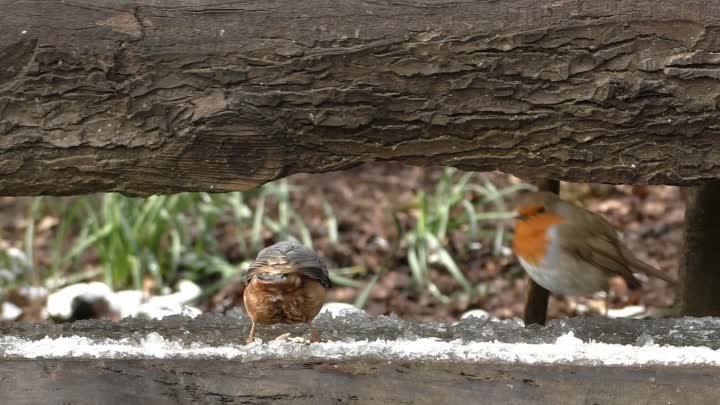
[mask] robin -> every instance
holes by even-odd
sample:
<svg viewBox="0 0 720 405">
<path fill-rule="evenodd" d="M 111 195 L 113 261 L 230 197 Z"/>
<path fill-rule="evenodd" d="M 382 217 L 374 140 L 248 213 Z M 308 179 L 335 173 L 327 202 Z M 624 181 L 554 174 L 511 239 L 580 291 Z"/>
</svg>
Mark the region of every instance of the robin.
<svg viewBox="0 0 720 405">
<path fill-rule="evenodd" d="M 538 192 L 527 195 L 517 207 L 515 232 L 513 248 L 522 266 L 536 283 L 554 293 L 575 296 L 587 296 L 599 291 L 608 291 L 610 279 L 616 276 L 622 277 L 630 289 L 638 289 L 641 285 L 639 280 L 634 276 L 633 271 L 639 272 L 662 279 L 672 285 L 676 283 L 670 276 L 639 260 L 622 244 L 615 229 L 600 215 L 560 199 L 556 194 L 547 192 Z"/>
<path fill-rule="evenodd" d="M 326 297 L 326 288 L 331 287 L 328 270 L 317 255 L 312 250 L 295 242 L 284 241 L 265 248 L 260 251 L 256 259 L 249 268 L 245 277 L 246 286 L 243 297 L 246 310 L 253 324 L 247 342 L 253 342 L 257 324 L 269 325 L 280 323 L 305 323 L 310 327 L 312 342 L 320 342 L 320 335 L 311 322 L 321 309 Z"/>
</svg>

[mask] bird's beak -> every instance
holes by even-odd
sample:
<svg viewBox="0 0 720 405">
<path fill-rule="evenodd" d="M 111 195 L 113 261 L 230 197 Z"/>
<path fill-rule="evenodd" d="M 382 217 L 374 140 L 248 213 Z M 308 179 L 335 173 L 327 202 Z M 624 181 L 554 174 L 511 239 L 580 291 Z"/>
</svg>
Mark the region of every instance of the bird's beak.
<svg viewBox="0 0 720 405">
<path fill-rule="evenodd" d="M 521 221 L 527 220 L 530 217 L 517 211 L 515 211 L 515 214 L 513 218 L 516 220 Z"/>
</svg>

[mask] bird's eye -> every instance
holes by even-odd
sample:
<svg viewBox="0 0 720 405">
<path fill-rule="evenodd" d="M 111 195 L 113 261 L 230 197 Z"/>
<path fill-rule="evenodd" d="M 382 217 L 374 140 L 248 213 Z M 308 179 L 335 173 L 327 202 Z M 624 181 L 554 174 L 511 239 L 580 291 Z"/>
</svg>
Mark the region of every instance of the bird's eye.
<svg viewBox="0 0 720 405">
<path fill-rule="evenodd" d="M 541 214 L 545 212 L 545 207 L 539 207 L 537 210 L 537 214 Z"/>
</svg>

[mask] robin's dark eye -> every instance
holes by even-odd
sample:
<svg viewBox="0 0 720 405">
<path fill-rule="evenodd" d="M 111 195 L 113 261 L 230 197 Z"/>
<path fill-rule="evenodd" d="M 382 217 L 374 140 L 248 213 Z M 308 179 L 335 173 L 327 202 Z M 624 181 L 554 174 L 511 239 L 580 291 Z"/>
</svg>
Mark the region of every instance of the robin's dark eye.
<svg viewBox="0 0 720 405">
<path fill-rule="evenodd" d="M 541 214 L 545 212 L 545 207 L 539 207 L 537 210 L 537 214 Z"/>
</svg>

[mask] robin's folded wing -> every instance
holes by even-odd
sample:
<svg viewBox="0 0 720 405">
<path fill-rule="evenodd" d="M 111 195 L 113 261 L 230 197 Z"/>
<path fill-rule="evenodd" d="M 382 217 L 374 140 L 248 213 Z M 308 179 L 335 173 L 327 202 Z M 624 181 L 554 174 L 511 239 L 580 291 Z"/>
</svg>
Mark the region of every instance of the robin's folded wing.
<svg viewBox="0 0 720 405">
<path fill-rule="evenodd" d="M 616 244 L 618 254 L 622 256 L 625 260 L 625 266 L 631 274 L 633 270 L 639 272 L 662 279 L 671 285 L 676 285 L 677 281 L 667 274 L 660 271 L 638 259 L 634 254 L 621 243 L 617 232 L 603 217 L 598 214 L 593 213 L 593 215 L 587 215 L 581 216 L 585 222 L 582 225 L 584 229 L 592 229 L 596 231 L 596 238 L 605 239 L 606 243 Z"/>
<path fill-rule="evenodd" d="M 331 284 L 327 268 L 316 253 L 303 245 L 295 243 L 294 242 L 292 247 L 287 253 L 288 264 L 293 267 L 297 268 L 300 273 L 306 277 L 318 280 L 324 288 L 330 288 Z"/>
<path fill-rule="evenodd" d="M 307 267 L 298 270 L 303 276 L 309 278 L 314 279 L 320 282 L 323 287 L 327 288 L 331 288 L 331 283 L 327 269 L 325 267 L 321 268 L 311 267 Z"/>
<path fill-rule="evenodd" d="M 292 269 L 306 277 L 318 280 L 324 287 L 329 288 L 331 284 L 327 268 L 317 255 L 310 249 L 298 243 L 289 241 L 284 241 L 268 247 L 260 251 L 256 260 L 250 267 L 246 275 L 246 281 L 250 280 L 258 269 L 268 266 L 283 266 L 281 267 Z"/>
<path fill-rule="evenodd" d="M 645 273 L 645 274 L 659 278 L 663 280 L 672 286 L 677 285 L 677 281 L 668 274 L 661 272 L 663 271 L 658 270 L 646 263 L 637 258 L 631 251 L 625 247 L 621 245 L 621 250 L 624 256 L 628 262 L 630 267 L 639 272 Z"/>
<path fill-rule="evenodd" d="M 622 277 L 631 289 L 640 287 L 640 282 L 633 274 L 631 270 L 624 261 L 619 247 L 617 238 L 610 237 L 605 233 L 597 233 L 586 236 L 582 240 L 578 240 L 576 235 L 574 240 L 572 234 L 558 239 L 567 241 L 564 245 L 564 250 L 589 263 L 608 272 Z"/>
</svg>

